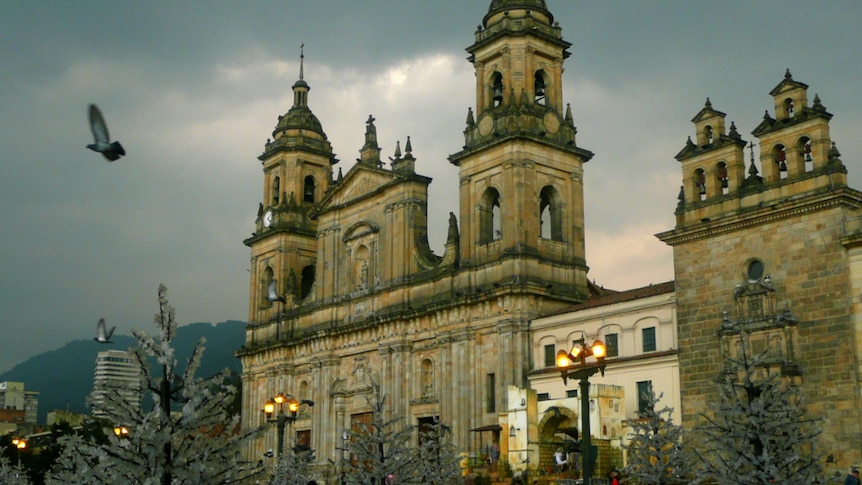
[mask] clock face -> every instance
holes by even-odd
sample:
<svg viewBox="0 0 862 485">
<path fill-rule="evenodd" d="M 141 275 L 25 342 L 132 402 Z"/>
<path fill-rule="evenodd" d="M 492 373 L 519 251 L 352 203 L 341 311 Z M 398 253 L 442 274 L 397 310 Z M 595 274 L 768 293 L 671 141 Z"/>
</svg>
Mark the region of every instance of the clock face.
<svg viewBox="0 0 862 485">
<path fill-rule="evenodd" d="M 272 211 L 267 211 L 264 215 L 263 219 L 263 223 L 265 227 L 269 227 L 272 223 L 273 218 L 273 214 Z"/>
</svg>

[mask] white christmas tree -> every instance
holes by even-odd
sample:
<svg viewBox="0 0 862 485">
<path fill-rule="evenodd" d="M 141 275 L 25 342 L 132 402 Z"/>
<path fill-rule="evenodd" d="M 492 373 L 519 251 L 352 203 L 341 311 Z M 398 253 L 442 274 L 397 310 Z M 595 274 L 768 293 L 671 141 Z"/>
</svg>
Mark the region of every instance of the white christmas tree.
<svg viewBox="0 0 862 485">
<path fill-rule="evenodd" d="M 728 358 L 728 370 L 719 383 L 719 401 L 711 415 L 703 415 L 707 423 L 700 428 L 703 434 L 698 453 L 704 466 L 704 475 L 721 485 L 809 484 L 822 482 L 822 470 L 818 460 L 812 453 L 814 441 L 820 432 L 814 420 L 807 417 L 801 389 L 783 378 L 780 373 L 770 366 L 765 354 L 750 356 L 743 334 L 739 355 L 736 359 Z"/>
<path fill-rule="evenodd" d="M 656 395 L 651 389 L 648 395 L 643 396 L 647 404 L 644 410 L 638 413 L 639 419 L 629 422 L 632 429 L 629 443 L 625 446 L 628 456 L 628 464 L 621 472 L 627 483 L 646 485 L 677 485 L 693 483 L 687 476 L 692 470 L 692 457 L 682 446 L 683 428 L 672 421 L 673 409 L 667 406 L 657 409 L 658 404 L 664 394 Z"/>
<path fill-rule="evenodd" d="M 13 465 L 4 457 L 0 456 L 0 484 L 5 485 L 29 485 L 32 483 L 29 478 L 24 467 L 17 465 Z"/>
<path fill-rule="evenodd" d="M 421 443 L 417 450 L 417 457 L 414 476 L 405 478 L 401 483 L 412 485 L 426 484 L 431 485 L 454 485 L 463 483 L 460 464 L 461 458 L 456 448 L 452 442 L 452 433 L 448 426 L 435 421 L 432 426 L 419 433 Z"/>
<path fill-rule="evenodd" d="M 271 485 L 306 485 L 313 480 L 313 474 L 314 452 L 311 450 L 287 450 L 279 459 L 277 463 L 272 477 L 269 483 Z"/>
<path fill-rule="evenodd" d="M 381 397 L 378 386 L 374 384 L 374 396 L 368 400 L 373 412 L 370 424 L 360 423 L 355 431 L 349 432 L 346 447 L 350 457 L 342 458 L 343 478 L 345 485 L 387 485 L 391 483 L 401 483 L 404 479 L 414 476 L 416 469 L 416 451 L 410 445 L 414 427 L 402 425 L 400 417 L 385 419 L 385 396 Z"/>
<path fill-rule="evenodd" d="M 204 351 L 204 338 L 196 345 L 181 376 L 176 374 L 177 360 L 171 343 L 177 328 L 173 310 L 167 299 L 165 285 L 160 285 L 158 291 L 159 310 L 154 320 L 159 332 L 156 338 L 133 330 L 138 345 L 132 352 L 141 373 L 141 390 L 152 395 L 153 405 L 148 411 L 128 401 L 126 389 L 106 393 L 103 401 L 91 402 L 94 410 L 103 415 L 117 433 L 111 433 L 107 444 L 88 443 L 78 436 L 66 438 L 64 451 L 46 483 L 117 483 L 165 485 L 215 483 L 238 483 L 263 471 L 258 464 L 242 463 L 239 458 L 240 444 L 259 430 L 240 430 L 239 415 L 232 415 L 229 410 L 238 389 L 226 383 L 228 371 L 205 378 L 195 377 Z M 154 358 L 161 372 L 151 373 L 148 357 Z"/>
</svg>

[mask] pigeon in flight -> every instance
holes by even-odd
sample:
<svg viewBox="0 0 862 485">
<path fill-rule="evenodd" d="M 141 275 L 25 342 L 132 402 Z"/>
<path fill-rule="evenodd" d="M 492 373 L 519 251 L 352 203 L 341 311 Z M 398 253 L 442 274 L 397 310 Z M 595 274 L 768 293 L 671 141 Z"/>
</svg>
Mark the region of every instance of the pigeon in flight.
<svg viewBox="0 0 862 485">
<path fill-rule="evenodd" d="M 110 339 L 116 327 L 111 327 L 110 331 L 106 331 L 106 323 L 103 318 L 98 321 L 97 328 L 97 336 L 93 339 L 100 343 L 112 343 Z"/>
<path fill-rule="evenodd" d="M 115 161 L 125 154 L 125 150 L 118 141 L 110 142 L 108 131 L 103 117 L 100 111 L 96 105 L 90 103 L 89 108 L 89 120 L 91 129 L 95 139 L 95 143 L 87 145 L 87 148 L 100 153 L 110 162 Z"/>
<path fill-rule="evenodd" d="M 277 293 L 277 284 L 276 280 L 272 280 L 269 285 L 268 288 L 267 300 L 271 303 L 277 301 L 284 303 L 286 300 L 284 296 L 279 296 Z"/>
</svg>

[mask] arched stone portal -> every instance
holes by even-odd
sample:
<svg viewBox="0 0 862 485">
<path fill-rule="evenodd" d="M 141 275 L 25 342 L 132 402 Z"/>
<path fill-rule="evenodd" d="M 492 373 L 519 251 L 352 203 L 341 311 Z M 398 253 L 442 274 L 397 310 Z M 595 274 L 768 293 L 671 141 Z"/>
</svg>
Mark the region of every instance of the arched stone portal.
<svg viewBox="0 0 862 485">
<path fill-rule="evenodd" d="M 551 406 L 543 412 L 538 424 L 540 452 L 539 467 L 543 470 L 554 469 L 554 454 L 557 448 L 564 445 L 568 441 L 576 441 L 578 437 L 578 414 L 570 409 L 558 406 Z M 574 458 L 570 453 L 569 458 L 574 465 L 576 465 Z"/>
</svg>

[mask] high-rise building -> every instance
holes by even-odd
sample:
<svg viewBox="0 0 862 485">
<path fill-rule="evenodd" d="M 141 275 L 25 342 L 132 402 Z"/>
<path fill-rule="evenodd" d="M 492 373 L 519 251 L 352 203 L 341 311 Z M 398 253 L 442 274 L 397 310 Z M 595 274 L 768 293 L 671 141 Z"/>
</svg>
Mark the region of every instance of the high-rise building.
<svg viewBox="0 0 862 485">
<path fill-rule="evenodd" d="M 101 417 L 106 415 L 105 409 L 109 406 L 111 401 L 108 395 L 117 396 L 135 407 L 139 405 L 141 397 L 140 386 L 140 369 L 133 357 L 128 351 L 114 350 L 109 350 L 98 353 L 94 375 L 93 391 L 91 395 L 91 402 L 92 414 L 96 417 Z"/>
</svg>

